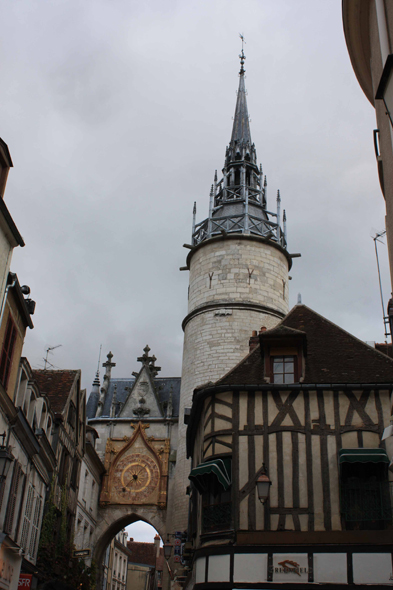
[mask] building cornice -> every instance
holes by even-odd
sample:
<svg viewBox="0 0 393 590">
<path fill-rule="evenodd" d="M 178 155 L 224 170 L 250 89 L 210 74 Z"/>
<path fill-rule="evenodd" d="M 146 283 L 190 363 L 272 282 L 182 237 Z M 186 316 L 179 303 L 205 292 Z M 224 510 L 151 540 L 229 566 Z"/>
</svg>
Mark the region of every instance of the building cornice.
<svg viewBox="0 0 393 590">
<path fill-rule="evenodd" d="M 241 309 L 249 311 L 255 311 L 255 312 L 268 314 L 277 317 L 280 321 L 284 318 L 286 314 L 268 306 L 245 301 L 216 301 L 204 304 L 196 308 L 185 317 L 182 323 L 182 327 L 183 331 L 191 319 L 198 315 L 203 314 L 216 309 Z"/>
<path fill-rule="evenodd" d="M 344 33 L 349 55 L 354 72 L 362 89 L 370 103 L 374 106 L 374 96 L 371 72 L 370 57 L 371 59 L 370 36 L 370 10 L 371 2 L 363 0 L 342 0 L 342 12 Z"/>
<path fill-rule="evenodd" d="M 228 240 L 242 240 L 257 242 L 265 244 L 281 252 L 287 260 L 288 264 L 288 272 L 292 266 L 292 255 L 284 248 L 277 243 L 267 238 L 264 238 L 256 235 L 250 234 L 232 233 L 234 234 L 229 234 L 217 236 L 207 239 L 192 247 L 186 258 L 187 269 L 189 270 L 192 257 L 197 251 L 207 245 Z"/>
</svg>

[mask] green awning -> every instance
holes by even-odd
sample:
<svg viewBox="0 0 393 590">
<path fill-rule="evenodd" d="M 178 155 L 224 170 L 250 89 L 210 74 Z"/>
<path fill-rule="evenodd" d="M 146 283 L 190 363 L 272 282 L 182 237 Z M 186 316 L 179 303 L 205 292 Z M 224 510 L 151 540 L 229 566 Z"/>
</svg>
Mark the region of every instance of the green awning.
<svg viewBox="0 0 393 590">
<path fill-rule="evenodd" d="M 355 448 L 351 449 L 341 449 L 339 452 L 339 464 L 346 463 L 358 463 L 356 462 L 365 463 L 383 463 L 390 464 L 390 461 L 386 452 L 384 449 L 374 448 Z"/>
<path fill-rule="evenodd" d="M 190 473 L 189 478 L 193 483 L 199 492 L 201 493 L 208 490 L 210 486 L 211 478 L 215 478 L 226 492 L 231 484 L 230 478 L 224 460 L 220 459 L 215 459 L 215 460 L 203 463 L 192 469 Z"/>
</svg>

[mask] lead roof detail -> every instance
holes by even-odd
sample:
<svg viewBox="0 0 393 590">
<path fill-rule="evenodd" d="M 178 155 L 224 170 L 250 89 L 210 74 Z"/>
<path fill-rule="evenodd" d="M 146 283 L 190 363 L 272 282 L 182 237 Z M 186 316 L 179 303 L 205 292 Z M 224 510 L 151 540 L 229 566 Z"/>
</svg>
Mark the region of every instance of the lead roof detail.
<svg viewBox="0 0 393 590">
<path fill-rule="evenodd" d="M 276 202 L 276 212 L 268 211 L 267 206 L 267 181 L 262 170 L 262 165 L 258 166 L 255 146 L 251 139 L 250 124 L 248 113 L 244 63 L 245 59 L 243 48 L 240 56 L 241 66 L 239 74 L 239 84 L 231 137 L 229 144 L 226 150 L 222 179 L 218 180 L 216 171 L 210 193 L 209 217 L 200 223 L 196 223 L 196 207 L 194 203 L 194 211 L 192 235 L 192 245 L 196 246 L 200 243 L 213 237 L 229 234 L 246 234 L 255 235 L 277 243 L 283 248 L 287 247 L 285 216 L 284 210 L 282 219 L 283 227 L 281 227 L 281 199 L 278 191 Z"/>
<path fill-rule="evenodd" d="M 179 413 L 180 383 L 180 377 L 171 378 L 157 377 L 157 374 L 161 369 L 155 365 L 156 356 L 149 356 L 150 348 L 146 345 L 143 355 L 137 359 L 143 364 L 139 372 L 133 372 L 133 377 L 123 378 L 113 378 L 107 367 L 107 363 L 102 364 L 106 369 L 106 381 L 98 394 L 97 390 L 97 375 L 93 385 L 87 405 L 87 419 L 99 418 L 106 419 L 114 418 L 141 419 L 178 417 Z M 109 362 L 113 366 L 111 352 Z M 102 403 L 102 411 L 99 407 L 99 399 Z"/>
</svg>

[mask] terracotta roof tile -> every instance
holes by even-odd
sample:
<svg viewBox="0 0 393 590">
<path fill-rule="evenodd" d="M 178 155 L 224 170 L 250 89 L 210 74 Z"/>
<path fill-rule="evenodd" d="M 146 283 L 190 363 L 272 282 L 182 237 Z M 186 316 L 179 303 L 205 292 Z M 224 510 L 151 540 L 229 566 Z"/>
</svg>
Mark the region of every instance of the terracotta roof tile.
<svg viewBox="0 0 393 590">
<path fill-rule="evenodd" d="M 80 370 L 33 370 L 33 376 L 39 387 L 41 393 L 47 395 L 50 401 L 52 410 L 56 413 L 62 413 L 75 380 L 79 379 L 81 374 Z"/>
<path fill-rule="evenodd" d="M 131 553 L 131 557 L 129 558 L 132 563 L 136 563 L 155 567 L 156 563 L 156 545 L 153 543 L 151 543 L 128 541 L 127 546 Z"/>
</svg>

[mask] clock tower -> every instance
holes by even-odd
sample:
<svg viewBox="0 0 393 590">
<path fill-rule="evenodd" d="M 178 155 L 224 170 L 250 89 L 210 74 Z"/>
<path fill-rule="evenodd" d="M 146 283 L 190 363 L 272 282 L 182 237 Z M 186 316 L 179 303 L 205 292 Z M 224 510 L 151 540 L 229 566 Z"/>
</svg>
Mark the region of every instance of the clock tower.
<svg viewBox="0 0 393 590">
<path fill-rule="evenodd" d="M 267 181 L 257 160 L 256 148 L 251 139 L 245 84 L 245 56 L 242 48 L 240 59 L 239 85 L 231 138 L 226 150 L 222 177 L 219 181 L 216 172 L 210 193 L 208 218 L 196 224 L 196 209 L 195 204 L 191 241 L 185 267 L 189 272 L 189 291 L 188 312 L 183 321 L 184 341 L 179 420 L 179 442 L 177 454 L 175 495 L 172 506 L 172 521 L 176 530 L 183 530 L 187 527 L 188 498 L 186 494 L 190 466 L 186 456 L 186 425 L 183 420 L 185 409 L 191 407 L 193 391 L 197 387 L 220 378 L 246 356 L 251 332 L 264 326 L 268 329 L 273 327 L 288 313 L 288 272 L 291 266 L 291 256 L 287 250 L 286 219 L 285 211 L 281 214 L 281 198 L 278 190 L 274 212 L 267 205 Z M 231 449 L 219 449 L 219 453 L 230 454 Z"/>
</svg>

